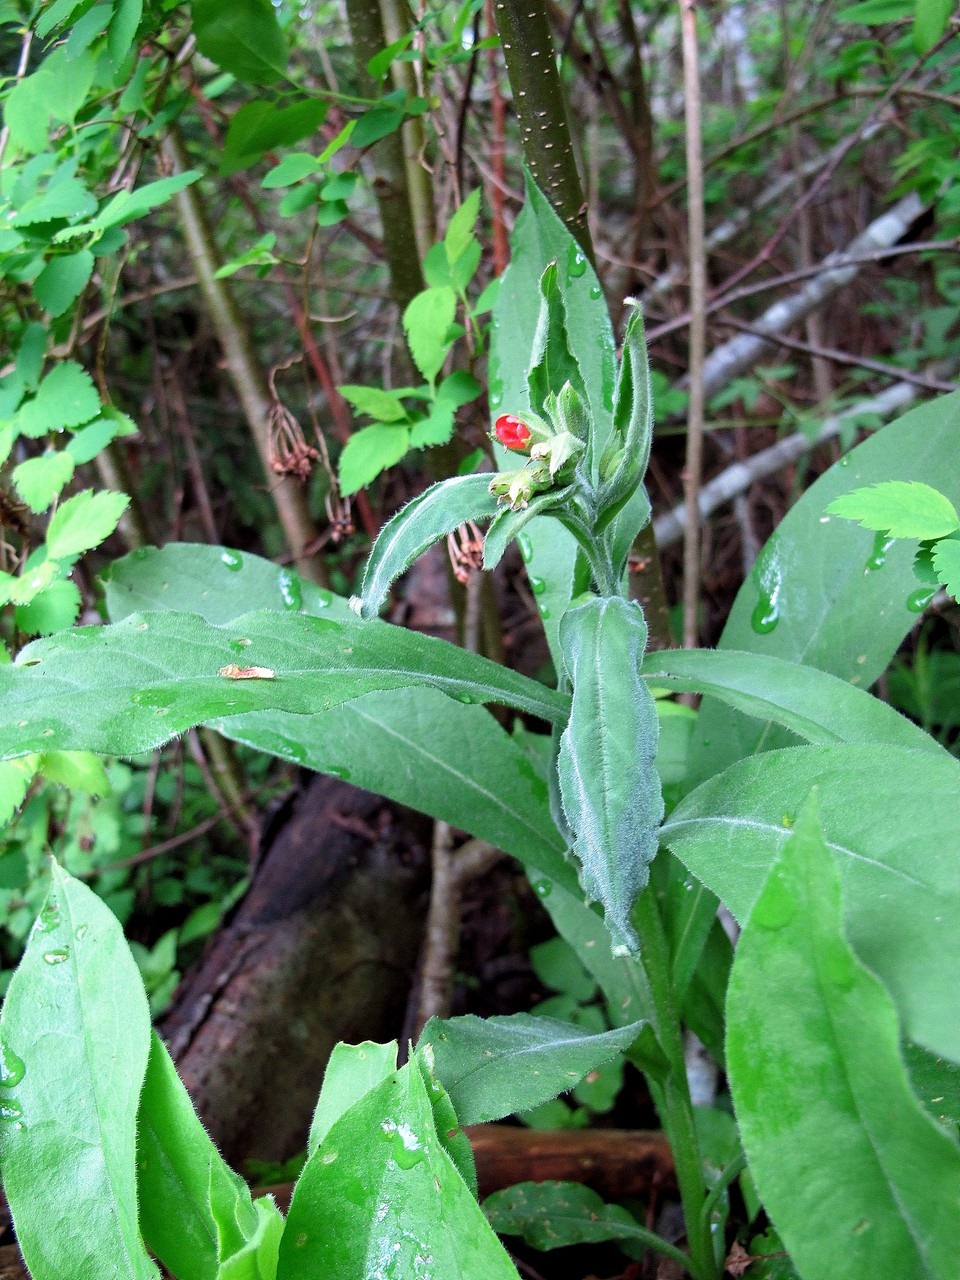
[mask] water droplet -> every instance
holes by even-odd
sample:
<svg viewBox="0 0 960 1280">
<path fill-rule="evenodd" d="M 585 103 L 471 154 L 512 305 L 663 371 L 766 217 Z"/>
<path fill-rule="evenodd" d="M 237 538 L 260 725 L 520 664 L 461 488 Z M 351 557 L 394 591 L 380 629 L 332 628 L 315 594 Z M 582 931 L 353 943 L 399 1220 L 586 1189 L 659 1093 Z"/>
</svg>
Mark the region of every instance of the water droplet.
<svg viewBox="0 0 960 1280">
<path fill-rule="evenodd" d="M 568 248 L 567 259 L 567 271 L 569 276 L 573 278 L 578 278 L 583 276 L 587 268 L 587 260 L 581 249 L 575 243 L 571 243 Z"/>
<path fill-rule="evenodd" d="M 758 600 L 751 616 L 751 628 L 758 634 L 768 634 L 774 630 L 780 619 L 780 598 L 782 586 L 782 575 L 776 543 L 772 539 L 764 549 L 754 568 L 755 579 L 758 585 Z"/>
<path fill-rule="evenodd" d="M 0 1087 L 7 1088 L 12 1088 L 22 1081 L 26 1069 L 24 1061 L 12 1050 L 0 1041 Z"/>
<path fill-rule="evenodd" d="M 323 767 L 322 771 L 333 777 L 347 782 L 351 776 L 350 770 L 344 767 L 329 765 Z"/>
<path fill-rule="evenodd" d="M 541 618 L 545 620 L 549 619 L 551 615 L 549 607 L 542 604 L 538 606 L 538 612 Z"/>
<path fill-rule="evenodd" d="M 779 621 L 779 613 L 776 600 L 762 592 L 751 616 L 751 627 L 758 634 L 768 634 L 774 630 Z"/>
<path fill-rule="evenodd" d="M 61 920 L 58 901 L 51 895 L 41 909 L 37 922 L 37 928 L 43 932 L 49 932 L 59 927 Z"/>
<path fill-rule="evenodd" d="M 795 915 L 795 903 L 792 893 L 784 881 L 781 868 L 775 868 L 771 873 L 766 885 L 752 912 L 750 919 L 762 927 L 774 931 L 784 928 Z"/>
<path fill-rule="evenodd" d="M 330 607 L 333 601 L 333 593 L 324 589 L 319 589 L 316 594 L 315 605 L 318 609 L 324 609 Z"/>
<path fill-rule="evenodd" d="M 299 579 L 290 571 L 282 568 L 278 574 L 277 583 L 285 608 L 292 610 L 299 610 L 302 606 L 302 589 Z"/>
<path fill-rule="evenodd" d="M 239 653 L 252 644 L 251 638 L 241 638 L 230 641 L 230 648 L 234 651 Z"/>
<path fill-rule="evenodd" d="M 44 953 L 43 958 L 44 962 L 51 966 L 60 964 L 67 960 L 69 953 L 67 948 L 59 948 Z"/>
<path fill-rule="evenodd" d="M 538 577 L 532 575 L 529 579 L 530 586 L 532 591 L 535 595 L 540 595 L 546 592 L 547 586 L 545 581 Z"/>
<path fill-rule="evenodd" d="M 872 550 L 870 555 L 865 563 L 864 572 L 869 573 L 883 568 L 886 562 L 886 554 L 894 544 L 896 540 L 878 532 L 875 536 Z"/>
<path fill-rule="evenodd" d="M 845 456 L 840 458 L 837 465 L 844 467 L 848 467 L 850 461 L 849 456 Z"/>
<path fill-rule="evenodd" d="M 20 1121 L 23 1113 L 21 1105 L 13 1099 L 8 1099 L 0 1102 L 0 1119 L 10 1121 Z"/>
<path fill-rule="evenodd" d="M 76 930 L 75 936 L 79 940 L 83 939 L 89 931 L 89 925 L 86 923 L 82 923 Z"/>
<path fill-rule="evenodd" d="M 338 1158 L 338 1152 L 327 1152 L 322 1155 L 320 1162 L 323 1164 L 328 1165 L 334 1163 Z"/>
<path fill-rule="evenodd" d="M 465 693 L 458 693 L 454 695 L 455 699 L 466 705 L 472 705 L 476 700 L 472 695 Z"/>
<path fill-rule="evenodd" d="M 921 587 L 911 593 L 906 602 L 907 609 L 915 613 L 922 613 L 930 603 L 936 594 L 936 587 Z"/>
<path fill-rule="evenodd" d="M 542 899 L 549 897 L 552 891 L 552 882 L 545 880 L 535 882 L 533 888 L 538 897 Z"/>
<path fill-rule="evenodd" d="M 233 572 L 238 572 L 242 568 L 243 560 L 240 554 L 226 550 L 221 553 L 220 560 L 227 568 Z"/>
<path fill-rule="evenodd" d="M 391 1119 L 382 1121 L 380 1128 L 391 1147 L 392 1158 L 401 1169 L 408 1170 L 425 1160 L 426 1149 L 407 1122 L 398 1123 Z"/>
<path fill-rule="evenodd" d="M 520 553 L 524 561 L 528 562 L 532 559 L 533 553 L 533 547 L 529 535 L 522 531 L 517 538 L 517 542 Z"/>
<path fill-rule="evenodd" d="M 593 285 L 589 291 L 589 297 L 594 300 L 599 300 L 602 296 L 602 288 L 598 285 Z"/>
</svg>

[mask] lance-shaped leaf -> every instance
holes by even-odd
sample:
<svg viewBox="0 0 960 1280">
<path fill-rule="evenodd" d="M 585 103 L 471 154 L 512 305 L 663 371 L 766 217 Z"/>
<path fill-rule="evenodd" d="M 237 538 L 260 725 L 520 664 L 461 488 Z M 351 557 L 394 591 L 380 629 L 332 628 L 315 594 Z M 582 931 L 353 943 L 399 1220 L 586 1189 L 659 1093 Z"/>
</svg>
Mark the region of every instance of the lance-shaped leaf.
<svg viewBox="0 0 960 1280">
<path fill-rule="evenodd" d="M 558 395 L 567 382 L 586 400 L 586 394 L 583 375 L 576 357 L 571 353 L 567 330 L 565 303 L 560 284 L 557 262 L 547 266 L 540 280 L 541 302 L 527 377 L 530 408 L 537 413 L 542 413 L 549 395 Z"/>
<path fill-rule="evenodd" d="M 541 1104 L 574 1087 L 586 1074 L 628 1049 L 646 1025 L 641 1020 L 595 1035 L 580 1026 L 528 1013 L 482 1019 L 471 1015 L 445 1020 L 432 1017 L 421 1034 L 417 1049 L 422 1052 L 429 1046 L 436 1075 L 448 1093 L 461 1124 L 484 1123 Z"/>
<path fill-rule="evenodd" d="M 728 1071 L 745 1151 L 762 1200 L 805 1280 L 862 1280 L 866 1277 L 895 1276 L 956 1280 L 960 1217 L 960 1147 L 925 1113 L 911 1092 L 900 1051 L 898 1022 L 893 1004 L 879 980 L 861 965 L 843 937 L 840 878 L 810 805 L 803 813 L 759 894 L 738 945 L 727 998 Z"/>
<path fill-rule="evenodd" d="M 649 458 L 653 433 L 653 407 L 644 324 L 641 309 L 635 308 L 631 312 L 624 337 L 622 360 L 618 372 L 614 403 L 614 432 L 611 436 L 600 464 L 600 479 L 604 481 L 598 505 L 601 528 L 613 517 L 642 481 Z"/>
<path fill-rule="evenodd" d="M 615 946 L 636 949 L 638 943 L 629 918 L 635 899 L 649 879 L 649 865 L 657 851 L 659 826 L 664 812 L 659 779 L 654 763 L 658 739 L 658 721 L 654 700 L 639 673 L 648 631 L 640 607 L 619 597 L 592 600 L 565 613 L 559 634 L 564 662 L 573 687 L 570 719 L 560 739 L 558 768 L 563 808 L 575 838 L 574 849 L 581 863 L 583 888 L 602 904 Z"/>
<path fill-rule="evenodd" d="M 312 1156 L 338 1119 L 367 1093 L 396 1072 L 398 1046 L 396 1040 L 383 1044 L 366 1041 L 359 1044 L 338 1043 L 334 1046 L 326 1066 L 320 1093 L 311 1124 L 308 1140 L 308 1155 Z"/>
<path fill-rule="evenodd" d="M 62 1280 L 76 1276 L 109 1276 L 124 1280 L 157 1280 L 159 1273 L 144 1248 L 138 1228 L 136 1170 L 136 1112 L 149 1052 L 150 1015 L 141 977 L 115 917 L 93 892 L 53 864 L 51 890 L 8 990 L 0 1020 L 0 1151 L 5 1191 L 16 1221 L 19 1246 L 35 1280 Z"/>
<path fill-rule="evenodd" d="M 367 1280 L 375 1276 L 422 1280 L 517 1280 L 517 1273 L 440 1141 L 424 1080 L 416 1064 L 410 1063 L 365 1094 L 336 1121 L 308 1162 L 297 1182 L 281 1244 L 277 1280 L 314 1280 L 320 1276 L 348 1280 Z"/>
<path fill-rule="evenodd" d="M 810 743 L 881 743 L 944 755 L 944 749 L 928 734 L 884 702 L 829 673 L 769 655 L 723 650 L 672 650 L 647 655 L 641 669 L 652 684 L 710 694 L 740 711 L 764 721 L 775 721 Z"/>
<path fill-rule="evenodd" d="M 463 701 L 502 701 L 550 720 L 563 721 L 567 699 L 536 682 L 447 643 L 378 622 L 360 623 L 269 611 L 245 615 L 224 626 L 213 626 L 194 614 L 139 614 L 107 627 L 81 628 L 26 646 L 16 663 L 0 668 L 0 756 L 13 757 L 34 750 L 87 749 L 106 754 L 131 754 L 155 747 L 182 730 L 218 717 L 270 709 L 306 714 L 324 711 L 368 692 L 427 684 Z"/>
<path fill-rule="evenodd" d="M 224 1280 L 223 1263 L 252 1280 L 260 1280 L 254 1262 L 258 1251 L 271 1236 L 276 1250 L 283 1218 L 270 1200 L 255 1207 L 245 1181 L 223 1161 L 200 1121 L 164 1045 L 154 1033 L 138 1114 L 138 1187 L 143 1235 L 153 1252 L 179 1280 Z"/>
<path fill-rule="evenodd" d="M 388 521 L 379 534 L 369 557 L 363 579 L 361 617 L 368 619 L 375 618 L 386 599 L 391 585 L 408 567 L 432 545 L 465 522 L 490 519 L 498 512 L 497 500 L 489 490 L 490 474 L 475 474 L 446 480 L 434 485 L 407 504 Z"/>
</svg>

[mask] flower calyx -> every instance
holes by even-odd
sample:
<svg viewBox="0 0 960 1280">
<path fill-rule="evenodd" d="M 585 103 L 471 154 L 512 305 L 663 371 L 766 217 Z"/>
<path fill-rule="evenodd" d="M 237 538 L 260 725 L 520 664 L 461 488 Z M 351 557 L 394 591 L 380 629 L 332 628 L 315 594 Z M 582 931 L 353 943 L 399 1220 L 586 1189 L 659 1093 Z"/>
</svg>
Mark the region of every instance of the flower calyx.
<svg viewBox="0 0 960 1280">
<path fill-rule="evenodd" d="M 499 473 L 489 484 L 490 492 L 498 498 L 498 502 L 505 502 L 514 510 L 520 510 L 526 507 L 534 495 L 552 487 L 553 481 L 548 462 L 544 460 L 533 460 L 520 470 Z"/>
</svg>

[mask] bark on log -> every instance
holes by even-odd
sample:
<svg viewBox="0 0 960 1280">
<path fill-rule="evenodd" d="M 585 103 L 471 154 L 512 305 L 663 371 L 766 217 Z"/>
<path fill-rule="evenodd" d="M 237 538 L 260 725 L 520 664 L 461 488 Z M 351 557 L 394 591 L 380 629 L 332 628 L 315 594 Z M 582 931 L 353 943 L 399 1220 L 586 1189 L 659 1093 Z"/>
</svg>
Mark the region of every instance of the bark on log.
<svg viewBox="0 0 960 1280">
<path fill-rule="evenodd" d="M 250 889 L 234 917 L 196 967 L 187 974 L 160 1028 L 206 1127 L 229 1163 L 239 1168 L 247 1157 L 283 1161 L 303 1148 L 329 1052 L 338 1040 L 391 1039 L 399 1034 L 422 931 L 428 863 L 422 819 L 343 782 L 318 775 L 298 799 L 292 815 L 262 859 Z"/>
</svg>

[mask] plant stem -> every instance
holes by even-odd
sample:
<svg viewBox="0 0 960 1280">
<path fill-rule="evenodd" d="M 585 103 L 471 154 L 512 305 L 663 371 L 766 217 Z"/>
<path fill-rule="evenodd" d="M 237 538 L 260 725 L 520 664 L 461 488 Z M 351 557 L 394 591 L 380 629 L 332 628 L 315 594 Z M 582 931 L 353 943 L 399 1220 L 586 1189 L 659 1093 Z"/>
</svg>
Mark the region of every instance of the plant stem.
<svg viewBox="0 0 960 1280">
<path fill-rule="evenodd" d="M 642 947 L 641 963 L 646 974 L 658 1042 L 671 1065 L 665 1080 L 648 1074 L 648 1084 L 673 1153 L 687 1233 L 690 1273 L 698 1280 L 718 1280 L 720 1271 L 714 1255 L 709 1223 L 702 1220 L 706 1191 L 686 1072 L 679 1013 L 672 983 L 668 948 L 654 889 L 650 885 L 639 895 L 634 916 Z"/>
</svg>

